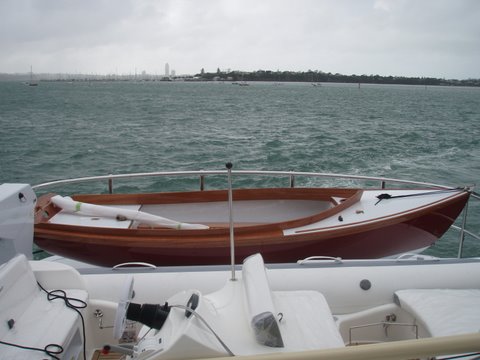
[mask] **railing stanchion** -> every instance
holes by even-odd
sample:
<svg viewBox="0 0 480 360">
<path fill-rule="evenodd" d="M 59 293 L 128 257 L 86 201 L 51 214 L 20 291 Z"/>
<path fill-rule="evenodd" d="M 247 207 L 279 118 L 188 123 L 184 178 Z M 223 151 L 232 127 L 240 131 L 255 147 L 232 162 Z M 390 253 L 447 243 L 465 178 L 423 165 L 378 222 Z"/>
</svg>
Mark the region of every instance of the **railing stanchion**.
<svg viewBox="0 0 480 360">
<path fill-rule="evenodd" d="M 463 254 L 463 250 L 465 234 L 465 230 L 467 218 L 468 206 L 469 202 L 468 200 L 463 210 L 463 213 L 462 226 L 460 230 L 460 233 L 459 246 L 457 258 L 462 258 Z"/>
<path fill-rule="evenodd" d="M 229 161 L 226 165 L 228 177 L 228 194 L 229 216 L 230 238 L 230 243 L 231 265 L 231 270 L 232 276 L 231 281 L 236 281 L 235 272 L 235 250 L 234 235 L 233 212 L 233 196 L 232 185 L 231 170 L 233 166 Z"/>
<path fill-rule="evenodd" d="M 295 186 L 295 177 L 292 173 L 290 176 L 290 188 L 294 188 Z"/>
<path fill-rule="evenodd" d="M 205 188 L 205 179 L 204 175 L 200 175 L 200 189 L 202 192 Z"/>
<path fill-rule="evenodd" d="M 108 180 L 108 186 L 109 194 L 113 194 L 113 180 L 114 179 L 110 178 Z"/>
</svg>

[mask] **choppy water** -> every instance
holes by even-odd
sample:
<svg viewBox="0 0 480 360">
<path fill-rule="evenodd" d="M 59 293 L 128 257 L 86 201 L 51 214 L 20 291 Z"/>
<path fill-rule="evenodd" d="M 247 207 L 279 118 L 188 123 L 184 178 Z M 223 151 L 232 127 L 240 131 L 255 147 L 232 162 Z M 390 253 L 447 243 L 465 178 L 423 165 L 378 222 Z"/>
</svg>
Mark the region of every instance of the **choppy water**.
<svg viewBox="0 0 480 360">
<path fill-rule="evenodd" d="M 26 182 L 34 184 L 61 178 L 150 171 L 224 169 L 225 162 L 233 161 L 235 169 L 253 170 L 285 170 L 348 173 L 363 175 L 392 177 L 450 185 L 470 185 L 480 181 L 480 88 L 464 88 L 363 85 L 359 88 L 356 84 L 325 84 L 315 87 L 302 83 L 274 84 L 270 83 L 253 83 L 249 86 L 235 86 L 228 83 L 138 83 L 128 82 L 42 83 L 36 88 L 13 82 L 0 83 L 0 182 Z M 455 255 L 457 250 L 457 235 L 449 235 L 429 252 L 440 255 Z M 470 230 L 480 234 L 479 207 L 473 204 L 469 210 Z M 480 244 L 467 239 L 467 255 L 480 256 Z M 175 181 L 162 187 L 179 185 Z"/>
</svg>

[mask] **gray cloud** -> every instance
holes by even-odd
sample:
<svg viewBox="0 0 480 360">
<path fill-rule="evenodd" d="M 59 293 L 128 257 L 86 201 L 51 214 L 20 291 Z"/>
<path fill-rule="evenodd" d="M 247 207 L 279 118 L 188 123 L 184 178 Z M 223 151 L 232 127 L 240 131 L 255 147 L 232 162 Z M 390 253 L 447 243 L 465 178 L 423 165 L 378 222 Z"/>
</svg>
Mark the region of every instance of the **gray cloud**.
<svg viewBox="0 0 480 360">
<path fill-rule="evenodd" d="M 316 69 L 328 72 L 457 78 L 480 77 L 480 2 L 472 0 L 327 0 L 188 0 L 1 0 L 0 5 L 0 72 L 26 72 L 32 63 L 36 72 L 131 73 L 135 70 L 161 74 L 166 61 L 180 73 L 196 73 L 202 68 L 213 72 L 219 67 L 223 69 L 254 70 L 260 69 L 301 70 Z"/>
</svg>

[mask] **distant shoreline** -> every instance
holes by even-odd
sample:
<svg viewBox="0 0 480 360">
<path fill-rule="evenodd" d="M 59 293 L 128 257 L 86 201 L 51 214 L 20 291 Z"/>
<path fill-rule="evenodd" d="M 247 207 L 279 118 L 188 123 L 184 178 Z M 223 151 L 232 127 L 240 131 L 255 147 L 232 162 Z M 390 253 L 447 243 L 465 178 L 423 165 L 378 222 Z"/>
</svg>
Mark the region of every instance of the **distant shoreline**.
<svg viewBox="0 0 480 360">
<path fill-rule="evenodd" d="M 381 76 L 379 75 L 348 75 L 327 73 L 319 71 L 296 72 L 290 71 L 266 71 L 262 70 L 251 72 L 242 72 L 238 71 L 222 72 L 218 70 L 214 73 L 204 72 L 194 75 L 169 76 L 148 74 L 134 75 L 123 75 L 109 74 L 105 75 L 89 74 L 34 74 L 34 80 L 39 81 L 61 82 L 108 81 L 213 81 L 248 82 L 276 82 L 280 83 L 289 82 L 300 82 L 311 83 L 317 85 L 323 83 L 348 83 L 371 84 L 418 85 L 433 86 L 457 86 L 480 87 L 480 79 L 466 79 L 462 80 L 454 79 L 444 79 L 428 77 Z M 0 81 L 27 81 L 31 80 L 31 73 L 16 74 L 0 73 Z"/>
</svg>

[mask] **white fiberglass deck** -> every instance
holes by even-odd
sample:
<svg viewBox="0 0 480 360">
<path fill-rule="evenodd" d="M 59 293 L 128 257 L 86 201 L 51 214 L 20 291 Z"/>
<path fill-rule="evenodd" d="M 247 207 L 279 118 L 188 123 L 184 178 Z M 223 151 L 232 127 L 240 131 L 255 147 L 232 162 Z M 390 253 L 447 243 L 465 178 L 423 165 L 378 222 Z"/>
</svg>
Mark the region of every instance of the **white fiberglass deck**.
<svg viewBox="0 0 480 360">
<path fill-rule="evenodd" d="M 315 232 L 329 230 L 333 228 L 341 226 L 343 227 L 354 226 L 359 223 L 373 222 L 382 220 L 386 217 L 404 215 L 435 203 L 444 201 L 455 194 L 451 192 L 441 192 L 434 190 L 394 190 L 384 189 L 382 190 L 365 190 L 362 195 L 360 201 L 332 216 L 311 224 L 301 227 L 284 230 L 284 235 L 292 235 L 302 233 Z M 377 196 L 383 194 L 390 194 L 393 198 L 379 201 Z M 395 196 L 403 196 L 408 194 L 408 196 L 395 198 Z M 341 221 L 338 220 L 341 215 Z"/>
</svg>

